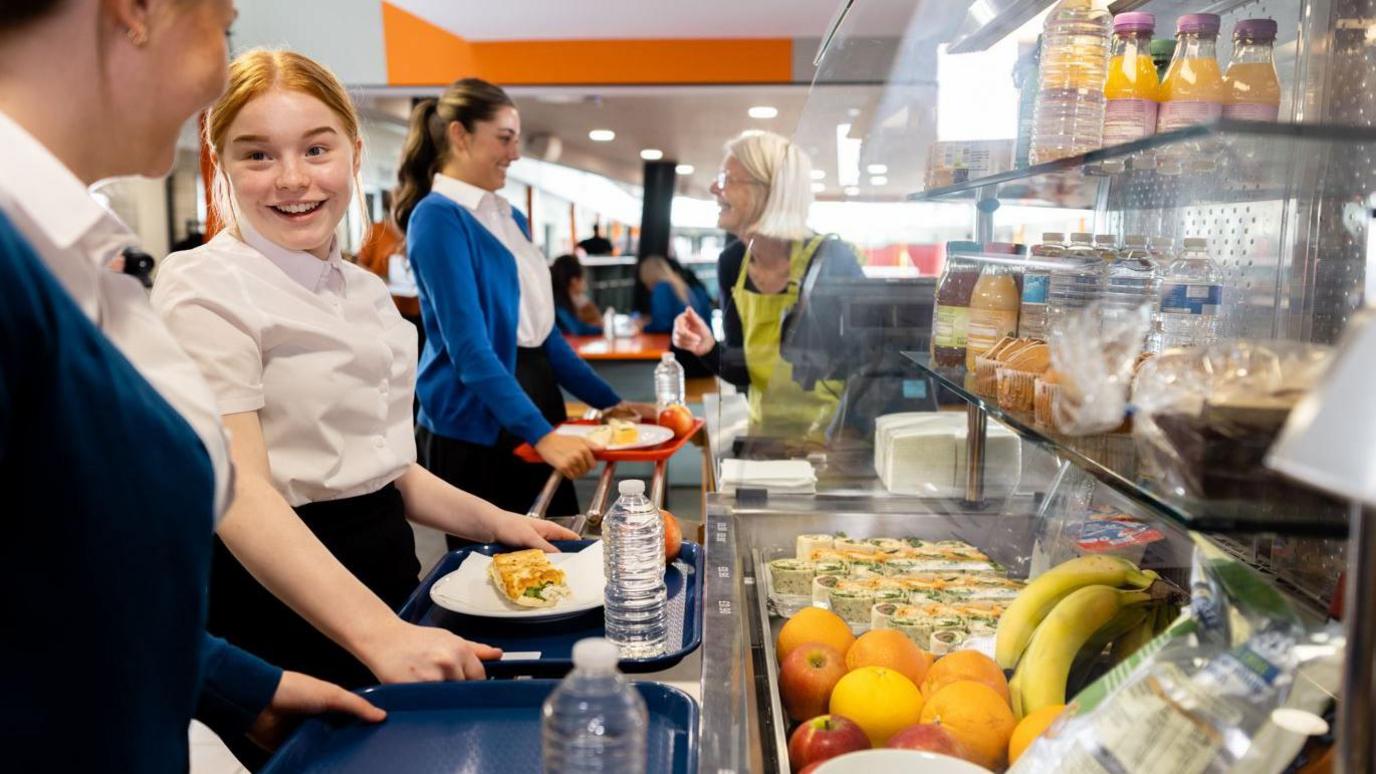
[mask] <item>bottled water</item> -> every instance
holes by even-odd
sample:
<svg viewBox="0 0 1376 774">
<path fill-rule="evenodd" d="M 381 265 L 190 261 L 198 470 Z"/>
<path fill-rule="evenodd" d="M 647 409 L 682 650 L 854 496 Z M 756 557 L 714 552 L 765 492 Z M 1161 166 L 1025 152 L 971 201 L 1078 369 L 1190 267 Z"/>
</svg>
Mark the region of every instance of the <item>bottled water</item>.
<svg viewBox="0 0 1376 774">
<path fill-rule="evenodd" d="M 1106 262 L 1111 262 L 1117 258 L 1119 253 L 1115 236 L 1111 234 L 1099 234 L 1094 236 L 1094 247 L 1100 258 Z"/>
<path fill-rule="evenodd" d="M 661 357 L 661 361 L 654 370 L 654 381 L 657 409 L 661 411 L 671 405 L 684 403 L 684 385 L 685 379 L 684 370 L 672 352 L 664 352 Z"/>
<path fill-rule="evenodd" d="M 617 671 L 617 646 L 602 638 L 580 640 L 573 648 L 574 669 L 549 696 L 542 707 L 542 748 L 543 770 L 546 774 L 591 774 L 605 772 L 617 774 L 643 774 L 647 767 L 647 711 L 642 697 Z"/>
<path fill-rule="evenodd" d="M 646 496 L 644 481 L 629 480 L 619 483 L 620 496 L 609 511 L 602 525 L 606 578 L 604 616 L 606 638 L 617 646 L 623 658 L 642 658 L 657 655 L 664 651 L 667 639 L 667 592 L 664 576 L 666 562 L 662 516 Z"/>
<path fill-rule="evenodd" d="M 1148 241 L 1144 235 L 1130 235 L 1124 238 L 1124 246 L 1107 265 L 1104 298 L 1105 305 L 1127 309 L 1135 308 L 1144 305 L 1154 310 L 1159 306 L 1159 287 L 1160 279 L 1159 268 L 1148 250 Z"/>
<path fill-rule="evenodd" d="M 1048 295 L 1049 316 L 1047 333 L 1069 315 L 1101 299 L 1103 288 L 1105 261 L 1095 248 L 1092 235 L 1087 233 L 1073 233 L 1068 247 L 1051 274 Z"/>
<path fill-rule="evenodd" d="M 1100 0 L 1061 0 L 1048 15 L 1045 22 L 1039 76 L 1040 87 L 1035 106 L 1030 154 L 1031 163 L 1036 164 L 1087 152 L 1101 147 L 1106 101 L 1104 92 L 1112 18 Z"/>
<path fill-rule="evenodd" d="M 1064 235 L 1055 231 L 1042 234 L 1042 242 L 1030 249 L 1028 263 L 1023 273 L 1023 285 L 1019 318 L 1018 337 L 1044 339 L 1047 335 L 1048 297 L 1052 266 L 1065 252 Z"/>
<path fill-rule="evenodd" d="M 1161 344 L 1162 348 L 1205 346 L 1214 342 L 1217 336 L 1217 322 L 1223 299 L 1222 274 L 1208 253 L 1206 239 L 1186 238 L 1180 256 L 1169 264 L 1161 287 L 1160 316 Z"/>
</svg>

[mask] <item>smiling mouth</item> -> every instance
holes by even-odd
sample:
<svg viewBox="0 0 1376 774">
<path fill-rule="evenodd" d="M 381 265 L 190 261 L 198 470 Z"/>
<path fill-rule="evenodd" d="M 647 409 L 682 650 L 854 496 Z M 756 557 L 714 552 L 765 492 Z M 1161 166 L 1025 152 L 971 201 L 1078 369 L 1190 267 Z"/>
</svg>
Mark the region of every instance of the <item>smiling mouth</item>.
<svg viewBox="0 0 1376 774">
<path fill-rule="evenodd" d="M 312 202 L 303 202 L 275 205 L 269 205 L 269 208 L 282 215 L 288 217 L 298 217 L 308 215 L 323 206 L 324 200 Z"/>
</svg>

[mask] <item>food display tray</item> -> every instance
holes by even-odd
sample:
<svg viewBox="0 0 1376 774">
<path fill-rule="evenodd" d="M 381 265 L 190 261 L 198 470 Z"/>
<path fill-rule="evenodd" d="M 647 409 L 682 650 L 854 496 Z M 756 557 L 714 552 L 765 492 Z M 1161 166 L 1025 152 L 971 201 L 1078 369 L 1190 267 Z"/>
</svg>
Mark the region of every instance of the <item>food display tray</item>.
<svg viewBox="0 0 1376 774">
<path fill-rule="evenodd" d="M 678 451 L 704 427 L 706 421 L 696 417 L 691 430 L 684 435 L 665 442 L 657 446 L 647 448 L 618 451 L 599 451 L 594 454 L 598 460 L 613 462 L 658 462 L 666 460 Z M 541 463 L 542 459 L 530 444 L 522 444 L 515 449 L 513 453 L 524 461 L 531 463 Z M 589 420 L 570 420 L 567 424 L 599 424 L 598 422 Z"/>
<path fill-rule="evenodd" d="M 463 637 L 501 648 L 504 652 L 503 660 L 484 662 L 487 675 L 497 677 L 525 676 L 560 677 L 572 669 L 572 647 L 580 639 L 604 636 L 603 608 L 599 607 L 570 618 L 554 621 L 529 621 L 473 617 L 452 612 L 436 605 L 430 598 L 430 588 L 440 578 L 457 569 L 471 551 L 489 555 L 514 549 L 495 544 L 483 544 L 453 551 L 442 558 L 400 610 L 400 616 L 408 622 L 448 629 Z M 671 668 L 700 646 L 702 638 L 703 551 L 701 545 L 684 541 L 678 558 L 666 569 L 670 650 L 660 656 L 621 660 L 620 667 L 624 673 L 643 673 Z M 560 551 L 577 551 L 595 541 L 554 541 Z"/>
<path fill-rule="evenodd" d="M 265 774 L 373 774 L 390 771 L 411 774 L 453 774 L 461 772 L 537 772 L 541 770 L 541 706 L 558 684 L 557 680 L 525 680 L 431 683 L 379 686 L 359 692 L 389 714 L 379 725 L 338 718 L 314 718 L 304 723 L 261 771 Z M 656 683 L 635 683 L 647 707 L 648 772 L 689 772 L 698 771 L 698 704 L 679 689 Z"/>
</svg>

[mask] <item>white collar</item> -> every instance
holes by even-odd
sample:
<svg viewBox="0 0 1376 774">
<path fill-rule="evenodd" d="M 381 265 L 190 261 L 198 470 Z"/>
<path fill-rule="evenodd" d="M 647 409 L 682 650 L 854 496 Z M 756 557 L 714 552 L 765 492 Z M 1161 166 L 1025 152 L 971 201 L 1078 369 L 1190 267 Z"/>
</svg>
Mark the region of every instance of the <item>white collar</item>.
<svg viewBox="0 0 1376 774">
<path fill-rule="evenodd" d="M 63 250 L 71 248 L 98 227 L 119 237 L 127 246 L 137 241 L 124 224 L 92 196 L 88 188 L 45 146 L 11 118 L 0 111 L 0 189 L 55 246 Z M 111 256 L 91 254 L 93 261 L 105 260 Z"/>
<path fill-rule="evenodd" d="M 432 182 L 432 190 L 470 210 L 476 211 L 485 201 L 489 201 L 496 205 L 499 211 L 509 211 L 509 207 L 504 198 L 494 193 L 442 173 L 435 173 Z M 502 204 L 507 204 L 506 208 L 502 208 Z"/>
<path fill-rule="evenodd" d="M 322 260 L 308 252 L 285 248 L 263 236 L 250 225 L 247 218 L 236 216 L 236 224 L 242 242 L 262 254 L 296 282 L 312 292 L 318 292 L 327 286 L 332 272 L 339 272 L 340 285 L 339 289 L 342 293 L 342 259 L 337 237 L 333 239 L 328 260 Z"/>
</svg>

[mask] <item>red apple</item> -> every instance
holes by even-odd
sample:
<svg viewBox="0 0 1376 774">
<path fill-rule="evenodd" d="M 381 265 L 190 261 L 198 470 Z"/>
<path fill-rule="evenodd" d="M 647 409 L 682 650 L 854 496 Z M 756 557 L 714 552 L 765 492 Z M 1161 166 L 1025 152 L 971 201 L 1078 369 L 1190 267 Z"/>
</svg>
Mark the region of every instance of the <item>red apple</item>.
<svg viewBox="0 0 1376 774">
<path fill-rule="evenodd" d="M 800 773 L 823 761 L 847 753 L 871 748 L 870 741 L 864 731 L 854 722 L 840 715 L 820 715 L 804 722 L 797 727 L 790 737 L 788 748 L 789 761 L 794 771 Z"/>
<path fill-rule="evenodd" d="M 798 721 L 824 714 L 827 710 L 830 695 L 834 687 L 847 672 L 843 655 L 831 646 L 820 643 L 806 643 L 795 648 L 781 663 L 779 675 L 779 687 L 782 703 L 790 718 Z"/>
<path fill-rule="evenodd" d="M 682 538 L 682 530 L 676 518 L 672 513 L 667 510 L 661 509 L 664 529 L 666 564 L 671 563 L 677 558 L 681 550 Z"/>
<path fill-rule="evenodd" d="M 962 759 L 968 759 L 964 745 L 954 736 L 937 723 L 923 723 L 908 726 L 895 733 L 886 743 L 885 747 L 928 751 Z"/>
<path fill-rule="evenodd" d="M 681 438 L 692 430 L 694 423 L 694 418 L 688 408 L 680 404 L 674 404 L 663 409 L 658 416 L 658 424 L 672 430 L 676 438 Z"/>
</svg>

